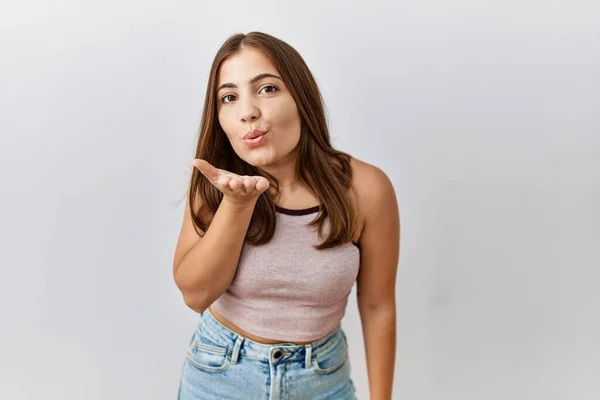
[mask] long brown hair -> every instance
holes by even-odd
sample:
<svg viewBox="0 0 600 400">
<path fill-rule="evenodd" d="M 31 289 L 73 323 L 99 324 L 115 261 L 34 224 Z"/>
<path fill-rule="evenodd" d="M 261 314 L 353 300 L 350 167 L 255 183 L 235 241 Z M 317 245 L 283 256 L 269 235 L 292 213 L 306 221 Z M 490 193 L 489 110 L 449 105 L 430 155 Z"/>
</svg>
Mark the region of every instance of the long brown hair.
<svg viewBox="0 0 600 400">
<path fill-rule="evenodd" d="M 301 132 L 295 169 L 297 178 L 313 191 L 320 201 L 321 206 L 319 214 L 311 221 L 310 226 L 318 226 L 319 237 L 323 238 L 323 223 L 329 216 L 330 228 L 327 240 L 314 247 L 319 250 L 337 246 L 351 241 L 356 224 L 356 212 L 348 192 L 352 189 L 352 172 L 349 154 L 334 149 L 331 145 L 322 96 L 313 76 L 300 54 L 286 42 L 259 31 L 246 34 L 236 34 L 228 38 L 217 52 L 211 67 L 199 132 L 199 138 L 195 157 L 204 159 L 216 167 L 241 175 L 259 175 L 268 179 L 275 191 L 279 194 L 279 184 L 273 176 L 247 163 L 236 154 L 218 121 L 216 92 L 221 64 L 229 57 L 237 53 L 246 45 L 259 50 L 268 57 L 280 74 L 296 103 L 301 119 Z M 223 196 L 197 169 L 193 168 L 188 199 L 196 232 L 201 236 L 207 230 Z M 259 195 L 246 236 L 247 243 L 258 245 L 269 242 L 274 234 L 276 222 L 275 207 L 272 195 L 269 190 Z M 203 204 L 200 209 L 196 210 L 196 196 L 201 196 Z"/>
</svg>

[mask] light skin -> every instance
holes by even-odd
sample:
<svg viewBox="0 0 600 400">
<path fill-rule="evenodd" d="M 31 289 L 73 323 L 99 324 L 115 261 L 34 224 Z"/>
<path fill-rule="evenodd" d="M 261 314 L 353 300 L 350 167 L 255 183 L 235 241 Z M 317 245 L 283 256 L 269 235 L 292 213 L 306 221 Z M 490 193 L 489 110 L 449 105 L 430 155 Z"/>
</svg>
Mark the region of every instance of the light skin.
<svg viewBox="0 0 600 400">
<path fill-rule="evenodd" d="M 237 154 L 245 161 L 260 168 L 276 177 L 280 185 L 282 195 L 278 202 L 280 206 L 288 208 L 307 208 L 319 203 L 317 198 L 296 179 L 294 169 L 296 157 L 296 147 L 300 138 L 300 119 L 295 102 L 284 83 L 279 78 L 267 77 L 252 81 L 256 77 L 266 73 L 279 77 L 279 73 L 268 59 L 258 51 L 247 48 L 223 62 L 218 81 L 218 86 L 231 83 L 237 87 L 226 86 L 217 92 L 219 122 Z M 353 184 L 357 197 L 356 202 L 359 211 L 357 229 L 353 238 L 361 247 L 360 269 L 357 279 L 357 302 L 361 319 L 369 379 L 370 399 L 375 400 L 391 400 L 396 348 L 396 313 L 395 294 L 397 267 L 399 259 L 400 221 L 398 205 L 393 185 L 385 173 L 377 167 L 353 158 L 351 164 L 353 171 Z M 263 177 L 243 177 L 215 168 L 204 160 L 194 160 L 193 164 L 224 194 L 224 200 L 239 204 L 252 204 L 269 185 Z M 225 325 L 252 340 L 264 343 L 276 343 L 287 342 L 284 338 L 263 338 L 252 335 L 228 321 L 211 308 L 211 312 Z M 244 134 L 253 129 L 270 130 L 261 146 L 253 149 L 245 146 L 241 139 Z"/>
<path fill-rule="evenodd" d="M 306 198 L 312 207 L 317 201 L 295 176 L 294 169 L 301 130 L 301 121 L 295 101 L 282 79 L 280 74 L 267 57 L 256 49 L 246 47 L 237 54 L 224 61 L 221 66 L 217 86 L 217 101 L 218 119 L 234 150 L 239 157 L 248 163 L 259 168 L 275 177 L 280 185 L 281 197 L 275 200 L 279 203 L 284 203 L 288 199 Z M 262 186 L 255 191 L 251 190 L 253 181 L 257 184 L 262 181 L 257 177 L 239 177 L 233 174 L 215 170 L 199 161 L 193 161 L 202 173 L 207 172 L 215 178 L 217 174 L 222 176 L 219 189 L 225 188 L 236 202 L 243 202 L 245 194 L 250 203 L 260 195 Z M 256 148 L 248 147 L 242 139 L 246 133 L 256 129 L 268 132 L 262 144 Z"/>
</svg>

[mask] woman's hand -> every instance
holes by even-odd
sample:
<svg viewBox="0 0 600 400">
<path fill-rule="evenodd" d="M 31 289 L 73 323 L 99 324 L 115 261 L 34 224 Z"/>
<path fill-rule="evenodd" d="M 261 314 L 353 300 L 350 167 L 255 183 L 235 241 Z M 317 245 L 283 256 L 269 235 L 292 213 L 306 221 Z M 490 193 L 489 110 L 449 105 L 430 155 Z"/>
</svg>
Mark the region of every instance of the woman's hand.
<svg viewBox="0 0 600 400">
<path fill-rule="evenodd" d="M 241 176 L 231 172 L 221 169 L 215 167 L 205 160 L 199 159 L 194 159 L 193 164 L 209 181 L 215 187 L 224 194 L 223 200 L 240 206 L 253 204 L 260 195 L 268 189 L 270 185 L 268 180 L 261 176 Z"/>
</svg>

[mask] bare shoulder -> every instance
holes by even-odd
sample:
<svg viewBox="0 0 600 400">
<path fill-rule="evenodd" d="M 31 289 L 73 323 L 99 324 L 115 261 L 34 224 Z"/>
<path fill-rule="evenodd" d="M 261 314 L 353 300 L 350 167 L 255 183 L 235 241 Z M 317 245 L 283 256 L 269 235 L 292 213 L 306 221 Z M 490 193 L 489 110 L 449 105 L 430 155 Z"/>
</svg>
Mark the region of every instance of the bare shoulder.
<svg viewBox="0 0 600 400">
<path fill-rule="evenodd" d="M 391 197 L 395 197 L 394 187 L 388 175 L 379 167 L 356 158 L 352 158 L 351 163 L 353 174 L 353 185 L 357 193 L 359 200 L 359 205 L 364 208 L 376 207 L 383 202 L 392 200 Z"/>
<path fill-rule="evenodd" d="M 351 163 L 353 174 L 352 182 L 355 190 L 358 202 L 359 218 L 361 222 L 362 229 L 371 222 L 379 220 L 383 214 L 387 214 L 397 208 L 397 201 L 395 191 L 392 183 L 388 175 L 380 168 L 374 165 L 353 157 Z"/>
</svg>

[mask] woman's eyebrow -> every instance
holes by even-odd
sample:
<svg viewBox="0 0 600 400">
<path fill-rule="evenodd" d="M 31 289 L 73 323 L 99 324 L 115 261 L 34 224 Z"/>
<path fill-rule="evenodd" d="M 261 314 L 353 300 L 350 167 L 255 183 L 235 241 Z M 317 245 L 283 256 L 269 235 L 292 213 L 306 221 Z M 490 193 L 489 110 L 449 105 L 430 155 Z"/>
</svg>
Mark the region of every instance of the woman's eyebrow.
<svg viewBox="0 0 600 400">
<path fill-rule="evenodd" d="M 268 78 L 275 78 L 281 80 L 282 80 L 282 78 L 278 76 L 268 73 L 262 73 L 252 78 L 248 83 L 252 85 L 253 84 L 263 79 Z M 221 85 L 220 85 L 217 91 L 218 93 L 221 89 L 228 88 L 237 88 L 237 85 L 236 85 L 232 83 L 225 83 Z"/>
</svg>

